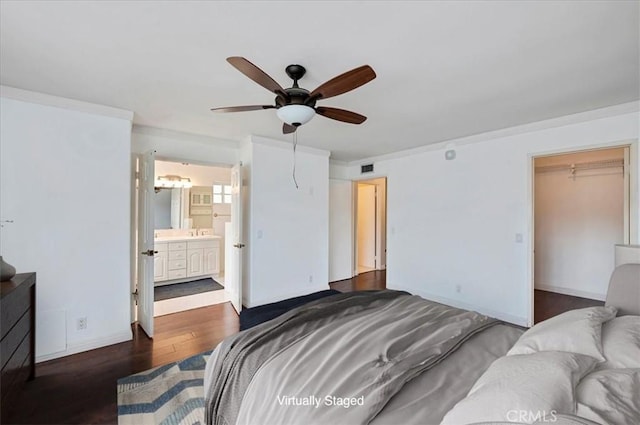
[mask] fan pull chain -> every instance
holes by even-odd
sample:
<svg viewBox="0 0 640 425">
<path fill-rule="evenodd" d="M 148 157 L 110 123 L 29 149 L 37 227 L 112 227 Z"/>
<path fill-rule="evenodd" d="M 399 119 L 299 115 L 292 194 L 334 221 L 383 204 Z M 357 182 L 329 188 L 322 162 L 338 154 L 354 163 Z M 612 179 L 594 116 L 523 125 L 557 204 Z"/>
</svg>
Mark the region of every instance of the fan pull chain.
<svg viewBox="0 0 640 425">
<path fill-rule="evenodd" d="M 299 188 L 296 178 L 296 157 L 297 137 L 297 131 L 294 131 L 293 134 L 293 171 L 292 173 L 293 179 L 296 189 L 300 189 Z"/>
</svg>

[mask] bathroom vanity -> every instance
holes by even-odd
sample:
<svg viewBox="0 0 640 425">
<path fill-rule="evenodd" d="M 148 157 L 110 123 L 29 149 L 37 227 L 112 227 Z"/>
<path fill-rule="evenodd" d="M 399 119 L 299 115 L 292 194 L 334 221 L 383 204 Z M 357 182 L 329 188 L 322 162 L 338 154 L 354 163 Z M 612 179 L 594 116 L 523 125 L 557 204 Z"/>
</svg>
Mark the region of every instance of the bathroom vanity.
<svg viewBox="0 0 640 425">
<path fill-rule="evenodd" d="M 156 253 L 154 257 L 154 282 L 156 286 L 183 282 L 209 276 L 215 277 L 220 271 L 221 236 L 205 235 L 203 236 L 176 236 L 156 237 L 154 245 Z"/>
</svg>

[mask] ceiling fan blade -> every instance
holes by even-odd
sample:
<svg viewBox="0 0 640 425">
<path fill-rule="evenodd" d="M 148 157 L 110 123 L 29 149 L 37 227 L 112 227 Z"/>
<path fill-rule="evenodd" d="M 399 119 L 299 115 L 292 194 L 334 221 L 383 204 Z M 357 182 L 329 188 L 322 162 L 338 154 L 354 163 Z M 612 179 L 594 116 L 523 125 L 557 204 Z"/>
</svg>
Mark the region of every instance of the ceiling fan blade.
<svg viewBox="0 0 640 425">
<path fill-rule="evenodd" d="M 364 116 L 357 113 L 346 110 L 336 108 L 328 107 L 316 107 L 316 113 L 325 117 L 336 120 L 348 123 L 355 124 L 361 124 L 368 118 Z"/>
<path fill-rule="evenodd" d="M 286 124 L 288 123 L 283 123 L 283 134 L 287 134 L 294 133 L 297 129 L 297 127 L 292 125 Z"/>
<path fill-rule="evenodd" d="M 243 57 L 230 57 L 226 59 L 230 64 L 255 82 L 264 87 L 273 93 L 287 97 L 286 93 L 280 85 L 267 74 L 255 65 Z"/>
<path fill-rule="evenodd" d="M 250 106 L 240 106 L 228 107 L 212 108 L 211 111 L 216 112 L 237 112 L 250 111 L 268 109 L 272 109 L 276 107 L 272 105 L 252 105 Z"/>
<path fill-rule="evenodd" d="M 345 93 L 361 86 L 376 78 L 376 75 L 373 69 L 368 65 L 364 65 L 342 74 L 326 82 L 311 92 L 309 98 L 324 99 L 336 96 Z"/>
</svg>

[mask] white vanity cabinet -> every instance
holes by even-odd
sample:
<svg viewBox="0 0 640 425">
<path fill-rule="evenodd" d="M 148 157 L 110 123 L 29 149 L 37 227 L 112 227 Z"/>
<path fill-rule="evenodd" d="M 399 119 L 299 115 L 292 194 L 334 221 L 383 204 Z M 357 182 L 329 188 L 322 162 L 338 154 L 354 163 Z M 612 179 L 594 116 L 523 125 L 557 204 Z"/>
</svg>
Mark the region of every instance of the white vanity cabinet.
<svg viewBox="0 0 640 425">
<path fill-rule="evenodd" d="M 220 271 L 220 241 L 216 241 L 217 243 L 213 246 L 203 249 L 203 270 L 205 274 L 218 274 Z"/>
<path fill-rule="evenodd" d="M 154 283 L 158 285 L 177 283 L 199 277 L 214 276 L 218 274 L 220 270 L 220 237 L 214 236 L 210 237 L 187 237 L 179 239 L 174 238 L 168 242 L 155 242 L 155 250 L 159 252 L 155 256 Z"/>
<path fill-rule="evenodd" d="M 203 251 L 200 247 L 200 249 L 190 249 L 187 251 L 188 265 L 187 276 L 191 277 L 203 275 Z"/>
<path fill-rule="evenodd" d="M 168 243 L 154 243 L 154 250 L 158 252 L 154 254 L 154 281 L 162 281 L 168 279 Z"/>
<path fill-rule="evenodd" d="M 213 240 L 189 241 L 187 245 L 188 268 L 187 273 L 188 277 L 204 275 L 214 275 L 219 273 L 220 265 L 220 239 L 215 239 Z"/>
<path fill-rule="evenodd" d="M 183 278 L 187 276 L 187 262 L 186 249 L 187 243 L 184 241 L 168 242 L 168 274 L 167 278 L 170 280 Z"/>
</svg>

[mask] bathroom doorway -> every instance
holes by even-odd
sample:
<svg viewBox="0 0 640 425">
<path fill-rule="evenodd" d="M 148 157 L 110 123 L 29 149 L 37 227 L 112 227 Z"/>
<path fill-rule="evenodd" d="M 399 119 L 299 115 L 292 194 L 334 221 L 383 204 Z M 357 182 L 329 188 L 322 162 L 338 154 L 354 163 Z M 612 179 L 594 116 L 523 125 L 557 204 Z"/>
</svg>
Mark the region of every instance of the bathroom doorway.
<svg viewBox="0 0 640 425">
<path fill-rule="evenodd" d="M 130 302 L 131 322 L 137 322 L 151 339 L 155 330 L 153 317 L 230 301 L 238 312 L 241 307 L 242 288 L 241 255 L 237 247 L 242 236 L 242 203 L 240 181 L 242 170 L 241 164 L 231 165 L 195 164 L 166 158 L 156 158 L 154 150 L 132 156 L 131 225 L 131 298 Z M 169 292 L 156 301 L 156 287 L 162 287 L 162 292 Z"/>
<path fill-rule="evenodd" d="M 155 247 L 154 268 L 154 317 L 229 301 L 229 295 L 225 289 L 225 257 L 226 235 L 231 219 L 231 167 L 199 165 L 168 160 L 155 160 L 154 234 Z"/>
</svg>

